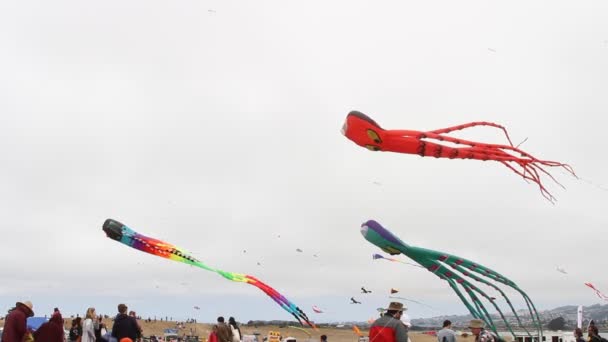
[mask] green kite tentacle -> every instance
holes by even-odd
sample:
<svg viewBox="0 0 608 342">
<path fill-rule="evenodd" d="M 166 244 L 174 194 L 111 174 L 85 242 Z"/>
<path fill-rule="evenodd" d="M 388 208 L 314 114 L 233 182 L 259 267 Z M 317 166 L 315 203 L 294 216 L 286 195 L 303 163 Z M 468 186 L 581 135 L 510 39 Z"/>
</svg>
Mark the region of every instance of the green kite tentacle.
<svg viewBox="0 0 608 342">
<path fill-rule="evenodd" d="M 500 293 L 503 298 L 505 299 L 516 319 L 518 323 L 526 332 L 530 336 L 532 336 L 525 326 L 522 323 L 519 316 L 513 307 L 511 302 L 504 292 L 497 286 L 484 279 L 477 276 L 469 273 L 462 267 L 453 263 L 452 262 L 451 267 L 455 269 L 464 275 L 472 278 L 477 281 L 487 285 L 493 288 Z M 506 325 L 510 332 L 514 335 L 511 329 L 510 325 L 506 319 L 502 316 L 503 320 L 505 320 Z"/>
<path fill-rule="evenodd" d="M 450 271 L 438 261 L 435 261 L 434 263 L 436 267 L 433 273 L 442 279 L 449 279 L 454 280 L 463 287 L 475 305 L 479 312 L 483 314 L 481 318 L 485 321 L 492 330 L 497 334 L 497 330 L 491 316 L 479 298 L 475 293 L 476 292 L 480 294 L 486 298 L 494 305 L 496 309 L 500 312 L 500 310 L 495 303 L 490 300 L 489 296 L 469 282 L 465 279 L 454 273 Z M 503 315 L 501 315 L 502 319 L 506 321 Z"/>
<path fill-rule="evenodd" d="M 484 296 L 486 296 L 486 294 L 482 291 L 474 287 L 471 287 L 466 281 L 461 284 L 466 290 L 467 294 L 473 299 L 474 303 L 480 307 L 487 317 L 488 321 L 490 322 L 489 326 L 493 331 L 497 335 L 499 334 L 498 333 L 495 325 L 489 313 L 481 301 L 474 292 L 478 292 Z M 501 315 L 501 316 L 504 321 L 504 316 Z"/>
<path fill-rule="evenodd" d="M 499 283 L 509 286 L 522 295 L 526 303 L 526 305 L 536 328 L 542 339 L 542 327 L 538 313 L 531 300 L 527 294 L 522 290 L 512 281 L 503 275 L 485 266 L 476 263 L 470 260 L 453 255 L 432 250 L 424 249 L 425 252 L 436 257 L 438 261 L 451 264 L 447 261 L 451 258 L 455 259 L 451 262 L 454 264 L 468 269 L 468 270 L 489 278 Z M 463 275 L 471 276 L 471 272 L 467 272 Z M 408 246 L 411 249 L 415 249 L 419 247 Z M 523 327 L 520 320 L 518 323 Z M 530 333 L 526 330 L 528 334 Z"/>
<path fill-rule="evenodd" d="M 529 310 L 529 311 L 533 312 L 531 311 L 533 310 L 536 317 L 535 323 L 536 321 L 536 327 L 539 333 L 539 341 L 542 341 L 543 334 L 541 321 L 537 311 L 534 305 L 531 300 L 526 293 L 521 290 L 517 290 L 521 293 L 525 300 Z M 533 308 L 531 309 L 530 306 Z M 532 314 L 531 317 L 533 317 Z"/>
<path fill-rule="evenodd" d="M 466 268 L 471 271 L 491 279 L 499 283 L 501 283 L 510 287 L 522 295 L 526 303 L 529 312 L 536 328 L 542 339 L 542 327 L 538 313 L 528 295 L 522 290 L 511 280 L 499 273 L 482 265 L 477 264 L 469 260 L 457 256 L 438 252 L 432 250 L 433 254 L 438 255 L 438 260 L 450 265 L 448 259 L 453 258 L 452 264 Z M 466 276 L 472 276 L 470 272 L 462 273 Z M 520 321 L 518 320 L 519 324 L 523 327 Z M 524 328 L 529 335 L 530 333 Z M 510 302 L 509 304 L 513 310 Z"/>
<path fill-rule="evenodd" d="M 453 257 L 452 263 L 463 267 L 473 272 L 480 274 L 489 278 L 496 281 L 509 286 L 518 287 L 515 283 L 503 275 L 483 265 L 481 265 L 470 260 L 454 255 L 438 251 L 430 250 L 422 248 L 409 246 L 412 248 L 416 248 L 420 249 L 439 260 L 448 264 L 447 260 Z"/>
<path fill-rule="evenodd" d="M 479 311 L 472 306 L 464 296 L 453 279 L 449 278 L 441 278 L 447 281 L 449 285 L 454 291 L 461 300 L 465 306 L 469 311 L 474 318 L 478 319 L 482 319 L 488 323 L 479 312 Z"/>
</svg>

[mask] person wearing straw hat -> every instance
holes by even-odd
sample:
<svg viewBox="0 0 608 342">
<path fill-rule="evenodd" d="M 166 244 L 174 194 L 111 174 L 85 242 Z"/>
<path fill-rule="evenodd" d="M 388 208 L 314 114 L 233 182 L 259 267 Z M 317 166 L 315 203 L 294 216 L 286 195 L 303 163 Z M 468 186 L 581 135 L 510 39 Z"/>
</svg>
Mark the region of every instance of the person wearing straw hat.
<svg viewBox="0 0 608 342">
<path fill-rule="evenodd" d="M 369 342 L 408 342 L 408 329 L 404 323 L 400 320 L 404 311 L 408 309 L 401 303 L 399 302 L 391 302 L 385 314 L 379 318 L 371 325 L 369 333 Z"/>
<path fill-rule="evenodd" d="M 6 342 L 22 342 L 27 332 L 27 318 L 34 316 L 33 307 L 32 303 L 29 301 L 24 301 L 22 302 L 16 302 L 15 308 L 11 309 L 5 319 L 4 329 L 2 333 L 1 341 Z"/>
<path fill-rule="evenodd" d="M 484 321 L 479 319 L 474 319 L 470 321 L 469 328 L 475 336 L 475 342 L 495 342 L 496 340 L 493 335 L 484 329 L 485 325 Z"/>
</svg>

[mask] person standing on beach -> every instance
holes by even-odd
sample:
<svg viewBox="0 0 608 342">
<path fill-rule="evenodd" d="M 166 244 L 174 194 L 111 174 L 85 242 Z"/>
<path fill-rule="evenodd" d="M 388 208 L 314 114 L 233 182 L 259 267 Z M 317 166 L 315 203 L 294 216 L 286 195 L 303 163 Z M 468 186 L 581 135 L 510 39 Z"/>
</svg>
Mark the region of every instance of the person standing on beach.
<svg viewBox="0 0 608 342">
<path fill-rule="evenodd" d="M 97 342 L 101 341 L 102 337 L 106 335 L 107 333 L 107 329 L 104 323 L 103 322 L 103 318 L 100 314 L 96 319 L 97 325 L 96 323 L 95 332 L 95 337 Z"/>
<path fill-rule="evenodd" d="M 63 324 L 63 319 L 59 311 L 56 311 L 51 317 L 49 321 L 42 324 L 33 334 L 34 341 L 43 342 L 64 342 L 65 337 L 64 333 Z"/>
<path fill-rule="evenodd" d="M 130 311 L 129 314 L 136 322 L 137 324 L 138 333 L 137 337 L 137 341 L 140 342 L 142 337 L 143 331 L 143 330 L 137 319 L 137 316 L 135 311 Z"/>
<path fill-rule="evenodd" d="M 391 302 L 385 314 L 371 325 L 369 333 L 369 340 L 376 342 L 408 342 L 408 329 L 402 321 L 400 320 L 404 310 L 407 310 L 401 302 Z"/>
<path fill-rule="evenodd" d="M 224 318 L 225 317 L 221 316 L 217 318 L 217 333 L 218 341 L 221 342 L 234 342 L 232 341 L 233 337 L 233 334 L 229 326 L 225 323 Z"/>
<path fill-rule="evenodd" d="M 475 335 L 475 342 L 495 342 L 495 339 L 493 335 L 484 329 L 485 325 L 484 321 L 479 319 L 474 319 L 470 321 L 469 327 L 474 335 Z"/>
<path fill-rule="evenodd" d="M 26 334 L 28 333 L 27 328 L 27 318 L 34 316 L 33 305 L 30 301 L 24 301 L 22 302 L 17 302 L 15 307 L 9 311 L 8 315 L 5 318 L 5 322 L 2 334 L 1 341 L 6 342 L 19 342 L 23 341 Z"/>
<path fill-rule="evenodd" d="M 603 342 L 603 339 L 599 336 L 599 332 L 597 326 L 595 325 L 590 325 L 588 329 L 588 332 L 589 342 Z"/>
<path fill-rule="evenodd" d="M 583 337 L 583 332 L 581 328 L 576 328 L 574 331 L 574 336 L 576 340 L 576 342 L 586 342 L 586 341 Z"/>
<path fill-rule="evenodd" d="M 128 338 L 132 340 L 132 341 L 136 341 L 137 337 L 139 333 L 138 328 L 138 324 L 134 318 L 127 315 L 127 311 L 128 307 L 124 304 L 119 304 L 118 307 L 119 314 L 115 317 L 111 335 L 119 341 L 124 338 Z"/>
<path fill-rule="evenodd" d="M 320 342 L 327 342 L 327 336 L 325 335 L 321 335 L 320 338 Z"/>
<path fill-rule="evenodd" d="M 455 332 L 451 329 L 452 325 L 451 321 L 447 320 L 446 319 L 443 323 L 443 327 L 437 334 L 437 336 L 438 342 L 456 342 L 456 336 Z"/>
<path fill-rule="evenodd" d="M 82 328 L 82 333 L 81 342 L 96 342 L 95 332 L 96 318 L 95 308 L 89 307 L 86 312 L 85 317 Z"/>
<path fill-rule="evenodd" d="M 217 342 L 219 341 L 217 336 L 218 326 L 216 325 L 214 325 L 208 337 L 207 342 Z"/>
<path fill-rule="evenodd" d="M 233 334 L 232 342 L 240 342 L 242 337 L 240 329 L 234 317 L 230 317 L 229 320 L 229 325 Z"/>
<path fill-rule="evenodd" d="M 72 325 L 69 332 L 69 341 L 72 342 L 78 341 L 82 335 L 81 317 L 76 318 L 72 320 Z"/>
</svg>

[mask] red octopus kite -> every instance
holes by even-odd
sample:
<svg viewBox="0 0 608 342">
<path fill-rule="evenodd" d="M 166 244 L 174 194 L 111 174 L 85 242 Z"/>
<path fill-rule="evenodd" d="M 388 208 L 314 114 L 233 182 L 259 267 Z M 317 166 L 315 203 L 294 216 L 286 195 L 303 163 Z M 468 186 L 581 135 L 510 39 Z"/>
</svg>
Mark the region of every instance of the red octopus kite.
<svg viewBox="0 0 608 342">
<path fill-rule="evenodd" d="M 540 175 L 544 174 L 561 186 L 562 185 L 542 167 L 562 167 L 576 177 L 575 173 L 569 165 L 554 161 L 541 160 L 518 148 L 513 146 L 506 130 L 503 126 L 489 122 L 473 122 L 451 127 L 427 131 L 401 130 L 386 130 L 382 128 L 373 120 L 366 115 L 357 111 L 351 111 L 348 115 L 342 129 L 342 133 L 353 142 L 372 151 L 380 151 L 410 154 L 417 154 L 423 157 L 433 157 L 437 158 L 491 160 L 498 161 L 526 180 L 532 181 L 538 185 L 543 196 L 553 203 L 555 199 L 542 184 Z M 501 129 L 506 135 L 509 145 L 491 144 L 465 140 L 448 136 L 447 133 L 476 126 L 488 126 Z M 447 146 L 444 142 L 450 143 L 459 147 Z"/>
</svg>

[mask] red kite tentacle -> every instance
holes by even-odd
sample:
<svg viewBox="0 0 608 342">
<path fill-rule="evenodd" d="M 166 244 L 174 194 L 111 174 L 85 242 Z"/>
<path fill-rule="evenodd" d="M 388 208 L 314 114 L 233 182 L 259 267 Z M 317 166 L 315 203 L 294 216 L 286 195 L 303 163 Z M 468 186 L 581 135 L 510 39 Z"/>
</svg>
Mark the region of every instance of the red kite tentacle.
<svg viewBox="0 0 608 342">
<path fill-rule="evenodd" d="M 522 150 L 511 146 L 496 144 L 482 143 L 440 135 L 430 132 L 428 133 L 423 133 L 418 137 L 421 139 L 429 138 L 432 139 L 440 140 L 440 141 L 444 140 L 452 143 L 469 145 L 473 147 L 477 147 L 481 146 L 497 150 L 506 150 L 515 152 L 534 161 L 542 164 L 548 166 L 557 166 L 564 167 L 568 171 L 573 174 L 574 174 L 573 170 L 569 165 L 554 161 L 541 160 Z"/>
<path fill-rule="evenodd" d="M 504 126 L 495 123 L 489 122 L 472 122 L 463 124 L 446 128 L 439 129 L 427 132 L 430 133 L 440 134 L 445 133 L 449 133 L 453 131 L 463 130 L 467 128 L 471 128 L 477 126 L 488 126 L 497 128 L 503 131 L 510 145 L 513 146 L 513 145 L 507 130 Z"/>
</svg>

